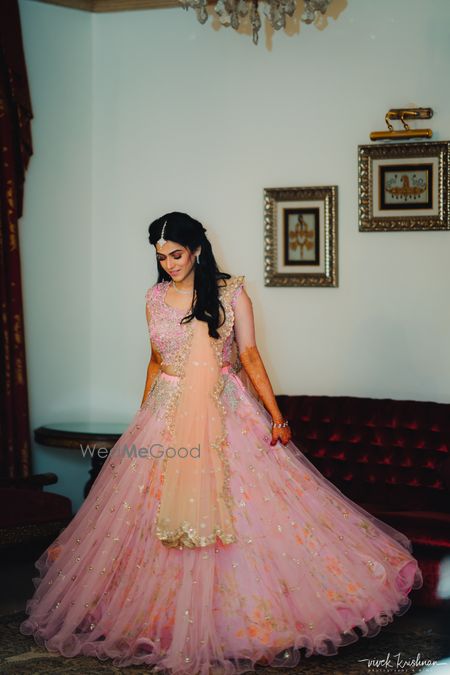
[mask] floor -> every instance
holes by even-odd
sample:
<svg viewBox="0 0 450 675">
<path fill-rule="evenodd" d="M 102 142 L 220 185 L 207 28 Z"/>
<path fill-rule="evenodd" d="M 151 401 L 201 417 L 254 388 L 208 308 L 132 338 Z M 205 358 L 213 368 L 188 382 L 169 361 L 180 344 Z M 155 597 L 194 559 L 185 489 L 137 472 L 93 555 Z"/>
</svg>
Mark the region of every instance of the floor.
<svg viewBox="0 0 450 675">
<path fill-rule="evenodd" d="M 3 560 L 0 564 L 0 616 L 10 614 L 24 610 L 26 599 L 32 596 L 34 587 L 32 578 L 37 577 L 38 573 L 32 562 L 8 561 Z M 413 605 L 403 617 L 397 617 L 395 621 L 383 630 L 398 633 L 408 633 L 419 631 L 423 635 L 429 632 L 450 636 L 450 607 L 441 610 L 417 607 Z M 450 666 L 436 666 L 431 670 L 442 675 L 450 673 Z M 407 669 L 401 672 L 408 673 Z M 420 652 L 420 644 L 417 651 Z"/>
<path fill-rule="evenodd" d="M 26 601 L 33 593 L 34 588 L 31 577 L 39 575 L 33 563 L 25 563 L 3 562 L 0 566 L 0 615 L 5 615 L 24 610 Z"/>
</svg>

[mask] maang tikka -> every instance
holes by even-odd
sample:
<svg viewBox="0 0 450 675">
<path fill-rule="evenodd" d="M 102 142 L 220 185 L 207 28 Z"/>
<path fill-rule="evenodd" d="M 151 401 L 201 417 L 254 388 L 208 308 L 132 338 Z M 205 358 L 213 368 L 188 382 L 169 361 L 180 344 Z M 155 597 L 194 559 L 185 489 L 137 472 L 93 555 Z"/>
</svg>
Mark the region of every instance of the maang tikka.
<svg viewBox="0 0 450 675">
<path fill-rule="evenodd" d="M 161 236 L 157 243 L 159 245 L 162 247 L 167 241 L 164 237 L 165 228 L 167 224 L 167 220 L 166 220 L 163 225 L 162 231 L 161 232 Z"/>
</svg>

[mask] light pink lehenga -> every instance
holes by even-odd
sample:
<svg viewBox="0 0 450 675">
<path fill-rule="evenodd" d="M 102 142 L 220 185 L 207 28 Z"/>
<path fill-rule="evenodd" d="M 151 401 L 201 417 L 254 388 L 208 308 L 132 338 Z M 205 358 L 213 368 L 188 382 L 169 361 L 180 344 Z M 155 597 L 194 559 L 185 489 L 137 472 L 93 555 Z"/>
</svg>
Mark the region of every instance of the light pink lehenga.
<svg viewBox="0 0 450 675">
<path fill-rule="evenodd" d="M 297 665 L 302 655 L 335 655 L 338 647 L 354 642 L 362 635 L 371 637 L 412 603 L 407 595 L 423 581 L 408 539 L 352 502 L 321 475 L 292 442 L 270 446 L 271 418 L 243 377 L 236 348 L 253 327 L 245 327 L 245 312 L 238 313 L 244 278 L 232 277 L 220 295 L 227 316 L 218 340 L 209 337 L 203 320 L 180 324 L 184 312 L 166 304 L 166 280 L 147 290 L 150 340 L 178 375 L 157 374 L 147 399 L 112 450 L 83 505 L 67 527 L 35 563 L 39 572 L 33 597 L 26 603 L 29 616 L 19 627 L 24 635 L 33 635 L 38 644 L 69 657 L 83 654 L 111 660 L 118 667 L 142 663 L 151 668 L 189 675 L 216 673 L 236 674 L 252 670 L 257 662 L 282 667 Z"/>
</svg>

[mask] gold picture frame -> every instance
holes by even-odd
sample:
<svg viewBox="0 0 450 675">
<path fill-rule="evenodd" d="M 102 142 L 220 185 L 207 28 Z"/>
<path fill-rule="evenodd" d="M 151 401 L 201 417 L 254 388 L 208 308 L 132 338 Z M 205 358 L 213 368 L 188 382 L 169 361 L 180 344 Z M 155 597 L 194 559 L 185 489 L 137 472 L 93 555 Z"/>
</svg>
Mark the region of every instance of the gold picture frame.
<svg viewBox="0 0 450 675">
<path fill-rule="evenodd" d="M 264 188 L 264 238 L 265 258 L 264 281 L 265 286 L 288 286 L 333 287 L 338 286 L 337 271 L 337 196 L 338 190 L 337 186 L 320 186 L 316 187 Z"/>
<path fill-rule="evenodd" d="M 449 203 L 449 141 L 439 142 L 410 142 L 363 145 L 358 146 L 359 206 L 359 231 L 366 232 L 373 231 L 450 230 Z"/>
</svg>

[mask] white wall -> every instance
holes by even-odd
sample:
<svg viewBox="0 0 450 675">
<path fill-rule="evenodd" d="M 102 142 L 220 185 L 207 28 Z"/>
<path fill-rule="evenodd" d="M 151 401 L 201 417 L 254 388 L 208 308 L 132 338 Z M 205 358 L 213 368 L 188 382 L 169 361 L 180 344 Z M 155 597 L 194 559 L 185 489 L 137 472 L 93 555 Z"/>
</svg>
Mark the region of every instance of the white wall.
<svg viewBox="0 0 450 675">
<path fill-rule="evenodd" d="M 26 180 L 24 215 L 19 225 L 25 312 L 25 332 L 32 431 L 40 425 L 86 418 L 91 409 L 92 324 L 93 308 L 91 299 L 92 281 L 92 19 L 90 14 L 33 2 L 20 1 L 20 10 L 25 51 L 34 115 L 32 130 L 34 150 Z M 54 471 L 60 480 L 48 490 L 69 495 L 78 506 L 87 477 L 87 463 L 77 451 L 43 447 L 33 444 L 33 468 L 35 472 Z"/>
<path fill-rule="evenodd" d="M 194 13 L 179 9 L 91 14 L 20 0 L 27 60 L 36 118 L 33 127 L 36 153 L 27 179 L 26 210 L 21 226 L 32 425 L 83 417 L 127 422 L 140 404 L 149 352 L 144 311 L 144 292 L 155 280 L 154 252 L 147 243 L 147 224 L 168 210 L 185 210 L 205 223 L 222 268 L 234 274 L 245 274 L 255 310 L 259 345 L 277 393 L 337 394 L 450 401 L 450 325 L 447 308 L 450 280 L 447 268 L 450 232 L 359 233 L 357 221 L 357 144 L 369 142 L 369 131 L 383 127 L 386 110 L 404 105 L 432 106 L 435 140 L 450 138 L 450 91 L 448 87 L 450 4 L 447 0 L 429 0 L 426 12 L 422 0 L 336 0 L 324 30 L 301 24 L 299 34 L 276 33 L 267 42 L 263 28 L 257 48 L 248 36 L 227 29 L 198 24 Z M 266 288 L 263 284 L 263 187 L 339 185 L 339 288 Z"/>
</svg>

